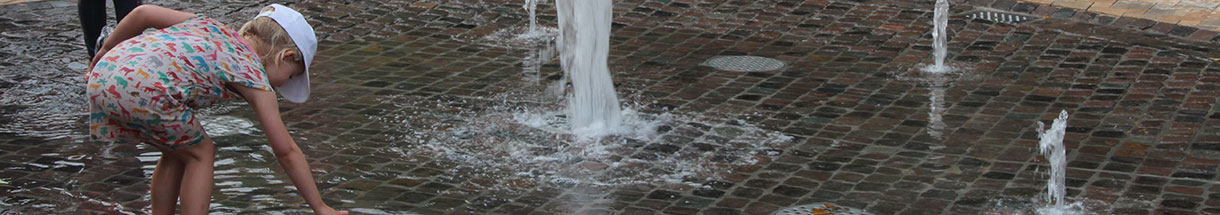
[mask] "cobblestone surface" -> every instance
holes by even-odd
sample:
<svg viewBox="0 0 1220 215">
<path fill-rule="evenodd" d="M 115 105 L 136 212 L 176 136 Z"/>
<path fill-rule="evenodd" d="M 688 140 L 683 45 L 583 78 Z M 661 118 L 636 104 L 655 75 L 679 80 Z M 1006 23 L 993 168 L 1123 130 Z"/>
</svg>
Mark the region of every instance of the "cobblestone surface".
<svg viewBox="0 0 1220 215">
<path fill-rule="evenodd" d="M 361 213 L 483 214 L 765 214 L 791 206 L 825 201 L 881 214 L 1011 214 L 1029 212 L 1043 203 L 1048 164 L 1037 152 L 1036 122 L 1050 122 L 1062 109 L 1071 113 L 1065 141 L 1068 151 L 1067 196 L 1097 214 L 1220 214 L 1220 184 L 1215 183 L 1220 151 L 1220 66 L 1214 42 L 1152 36 L 1122 27 L 1101 26 L 1053 17 L 1015 26 L 955 16 L 950 19 L 949 62 L 962 69 L 950 75 L 925 75 L 916 69 L 931 61 L 931 1 L 616 0 L 610 63 L 619 92 L 629 106 L 648 116 L 677 115 L 650 139 L 612 138 L 608 160 L 589 159 L 544 166 L 491 164 L 453 158 L 427 148 L 436 144 L 460 147 L 527 142 L 546 157 L 572 138 L 511 124 L 514 108 L 554 108 L 540 80 L 558 80 L 562 74 L 555 60 L 544 60 L 536 78 L 525 67 L 538 47 L 503 48 L 484 38 L 501 29 L 523 26 L 528 20 L 519 2 L 503 0 L 329 1 L 290 4 L 307 14 L 322 38 L 311 103 L 302 105 L 283 103 L 284 118 L 309 159 L 328 202 Z M 148 179 L 158 154 L 143 146 L 83 144 L 79 68 L 83 59 L 71 2 L 49 1 L 0 7 L 1 63 L 0 122 L 11 125 L 0 134 L 0 205 L 5 213 L 81 212 L 86 213 L 148 212 Z M 307 208 L 285 182 L 260 132 L 214 137 L 219 146 L 213 211 L 219 213 L 306 212 Z M 591 184 L 543 177 L 513 177 L 532 169 L 590 175 L 594 182 L 654 173 L 664 176 L 689 166 L 664 164 L 700 150 L 712 158 L 679 165 L 718 166 L 700 174 L 640 183 Z M 215 16 L 236 26 L 266 1 L 147 2 Z M 788 64 L 779 71 L 745 73 L 716 70 L 699 64 L 719 55 L 748 55 L 775 58 Z M 253 116 L 238 103 L 208 110 L 210 115 Z M 753 133 L 772 133 L 787 137 L 773 142 L 742 138 Z M 643 171 L 620 174 L 631 159 L 644 160 Z M 554 26 L 553 8 L 543 4 L 542 25 Z M 460 130 L 478 124 L 502 126 L 471 133 Z M 951 10 L 956 13 L 980 8 L 960 4 Z M 734 144 L 754 146 L 737 155 Z M 55 90 L 39 90 L 42 85 L 61 86 Z"/>
</svg>

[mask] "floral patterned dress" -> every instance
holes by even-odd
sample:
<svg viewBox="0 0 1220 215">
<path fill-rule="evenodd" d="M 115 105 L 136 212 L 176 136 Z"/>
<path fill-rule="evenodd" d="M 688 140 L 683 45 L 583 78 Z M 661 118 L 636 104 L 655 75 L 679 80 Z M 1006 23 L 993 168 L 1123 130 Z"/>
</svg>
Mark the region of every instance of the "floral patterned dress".
<svg viewBox="0 0 1220 215">
<path fill-rule="evenodd" d="M 114 142 L 144 142 L 173 150 L 202 142 L 206 134 L 195 114 L 196 110 L 213 104 L 223 99 L 240 98 L 240 95 L 225 86 L 230 83 L 268 91 L 273 90 L 257 55 L 240 38 L 237 31 L 201 14 L 181 23 L 123 41 L 107 52 L 87 76 L 87 94 L 90 105 L 89 126 L 91 138 L 95 141 Z"/>
</svg>

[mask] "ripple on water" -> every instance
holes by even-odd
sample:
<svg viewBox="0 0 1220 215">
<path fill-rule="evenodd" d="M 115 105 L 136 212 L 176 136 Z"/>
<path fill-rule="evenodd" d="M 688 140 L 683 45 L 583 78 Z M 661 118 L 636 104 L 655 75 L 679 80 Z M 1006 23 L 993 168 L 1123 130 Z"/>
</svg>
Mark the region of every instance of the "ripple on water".
<svg viewBox="0 0 1220 215">
<path fill-rule="evenodd" d="M 0 100 L 0 133 L 15 133 L 20 135 L 54 139 L 67 138 L 80 138 L 87 134 L 78 129 L 84 122 L 86 114 L 85 98 L 83 96 L 84 88 L 70 79 L 58 80 L 18 77 L 14 80 L 9 77 L 0 76 L 0 82 L 12 87 L 5 87 Z"/>
</svg>

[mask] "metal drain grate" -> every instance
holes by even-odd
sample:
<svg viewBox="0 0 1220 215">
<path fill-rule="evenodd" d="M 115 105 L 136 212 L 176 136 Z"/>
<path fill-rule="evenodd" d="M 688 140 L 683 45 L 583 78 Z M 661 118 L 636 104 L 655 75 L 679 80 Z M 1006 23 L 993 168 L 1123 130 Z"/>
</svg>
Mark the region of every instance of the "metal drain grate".
<svg viewBox="0 0 1220 215">
<path fill-rule="evenodd" d="M 845 207 L 827 203 L 815 203 L 813 204 L 800 205 L 782 209 L 774 212 L 773 215 L 807 215 L 820 214 L 847 215 L 873 215 L 873 214 L 860 209 Z"/>
<path fill-rule="evenodd" d="M 777 59 L 754 56 L 716 56 L 700 64 L 700 65 L 713 67 L 720 70 L 743 72 L 759 72 L 777 70 L 784 67 L 785 63 Z"/>
<path fill-rule="evenodd" d="M 1029 16 L 1017 14 L 999 12 L 987 11 L 978 11 L 966 15 L 967 17 L 975 19 L 982 19 L 997 22 L 1013 24 L 1016 24 L 1036 19 L 1036 17 Z"/>
</svg>

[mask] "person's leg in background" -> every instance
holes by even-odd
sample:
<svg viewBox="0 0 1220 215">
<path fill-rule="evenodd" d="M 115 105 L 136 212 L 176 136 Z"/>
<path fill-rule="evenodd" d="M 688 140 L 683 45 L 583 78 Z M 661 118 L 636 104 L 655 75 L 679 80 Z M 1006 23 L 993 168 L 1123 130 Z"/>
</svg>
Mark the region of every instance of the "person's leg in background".
<svg viewBox="0 0 1220 215">
<path fill-rule="evenodd" d="M 141 0 L 113 0 L 115 7 L 116 18 L 116 22 L 121 21 L 124 17 L 138 6 L 143 4 Z"/>
<path fill-rule="evenodd" d="M 95 52 L 101 44 L 97 41 L 103 29 L 107 24 L 107 20 L 108 16 L 105 10 L 105 0 L 78 0 L 78 14 L 80 19 L 87 51 L 89 59 L 92 59 L 96 53 Z M 115 6 L 116 23 L 120 21 L 135 8 L 143 3 L 141 0 L 112 0 Z"/>
<path fill-rule="evenodd" d="M 78 14 L 83 32 L 84 40 L 89 58 L 87 60 L 93 59 L 97 46 L 96 41 L 101 31 L 106 24 L 107 16 L 105 9 L 105 0 L 78 0 Z"/>
</svg>

